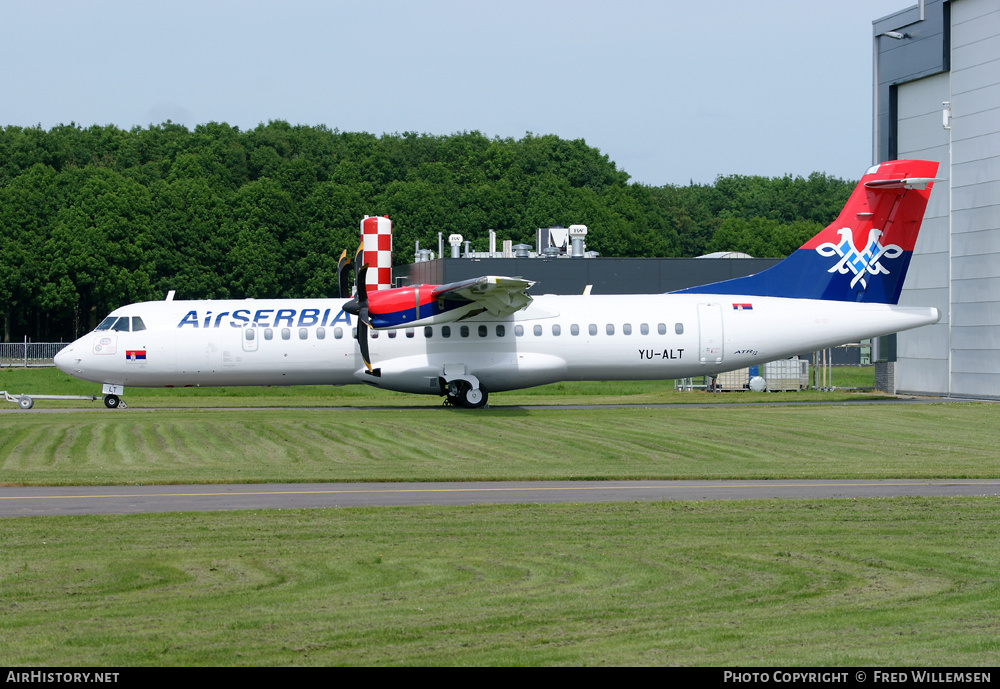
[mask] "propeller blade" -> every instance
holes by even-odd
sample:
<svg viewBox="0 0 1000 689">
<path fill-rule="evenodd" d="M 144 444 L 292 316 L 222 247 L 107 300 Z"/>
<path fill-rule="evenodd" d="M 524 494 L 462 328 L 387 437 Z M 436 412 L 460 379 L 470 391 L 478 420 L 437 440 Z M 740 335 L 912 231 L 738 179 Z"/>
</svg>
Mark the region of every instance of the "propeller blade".
<svg viewBox="0 0 1000 689">
<path fill-rule="evenodd" d="M 368 333 L 370 326 L 368 316 L 368 309 L 366 305 L 360 310 L 359 317 L 359 322 L 357 326 L 357 338 L 364 362 L 370 372 L 374 373 L 372 366 L 369 348 Z"/>
<path fill-rule="evenodd" d="M 356 291 L 360 290 L 359 286 L 363 280 L 358 280 L 358 275 L 363 266 L 363 239 L 357 248 L 354 258 L 353 269 L 354 267 L 355 285 Z"/>
<path fill-rule="evenodd" d="M 370 373 L 377 376 L 381 370 L 372 368 L 368 338 L 368 331 L 372 327 L 369 311 L 367 289 L 365 282 L 368 267 L 366 263 L 357 270 L 357 278 L 358 292 L 356 297 L 345 304 L 343 308 L 345 312 L 357 316 L 356 336 L 364 362 Z"/>
<path fill-rule="evenodd" d="M 361 266 L 357 273 L 357 300 L 359 304 L 359 316 L 367 325 L 371 326 L 371 322 L 368 316 L 368 292 L 366 280 L 368 264 Z M 361 315 L 362 311 L 364 315 Z"/>
<path fill-rule="evenodd" d="M 345 268 L 351 262 L 347 255 L 346 250 L 343 250 L 338 262 L 336 275 L 338 294 L 339 298 L 351 298 L 350 288 L 347 282 Z"/>
<path fill-rule="evenodd" d="M 371 326 L 368 309 L 368 303 L 367 288 L 365 282 L 368 266 L 364 265 L 358 271 L 358 284 L 360 285 L 357 295 L 343 306 L 344 311 L 349 314 L 356 316 L 369 326 Z"/>
</svg>

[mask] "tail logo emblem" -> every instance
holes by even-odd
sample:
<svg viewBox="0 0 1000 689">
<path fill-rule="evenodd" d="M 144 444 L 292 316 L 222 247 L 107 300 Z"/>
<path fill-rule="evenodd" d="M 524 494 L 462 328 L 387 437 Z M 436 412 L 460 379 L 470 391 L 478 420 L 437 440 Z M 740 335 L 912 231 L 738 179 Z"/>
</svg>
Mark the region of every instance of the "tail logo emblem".
<svg viewBox="0 0 1000 689">
<path fill-rule="evenodd" d="M 866 274 L 877 275 L 890 273 L 881 263 L 882 258 L 893 259 L 899 257 L 903 252 L 902 248 L 894 244 L 884 246 L 879 242 L 882 232 L 874 228 L 870 230 L 866 247 L 860 252 L 854 245 L 851 228 L 843 228 L 837 231 L 842 240 L 836 245 L 830 242 L 819 245 L 815 250 L 824 257 L 840 256 L 840 260 L 826 272 L 845 274 L 852 270 L 855 275 L 851 282 L 852 289 L 859 281 L 862 287 L 867 289 Z"/>
</svg>

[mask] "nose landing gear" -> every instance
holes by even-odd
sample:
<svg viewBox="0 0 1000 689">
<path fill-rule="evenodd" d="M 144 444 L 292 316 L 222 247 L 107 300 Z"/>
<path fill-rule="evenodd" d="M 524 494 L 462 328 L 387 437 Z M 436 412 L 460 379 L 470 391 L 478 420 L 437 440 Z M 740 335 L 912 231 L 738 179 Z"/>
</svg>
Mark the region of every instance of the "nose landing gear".
<svg viewBox="0 0 1000 689">
<path fill-rule="evenodd" d="M 124 386 L 115 384 L 104 384 L 102 391 L 104 395 L 103 399 L 105 406 L 109 409 L 123 409 L 127 408 L 126 403 L 118 396 L 124 392 Z"/>
</svg>

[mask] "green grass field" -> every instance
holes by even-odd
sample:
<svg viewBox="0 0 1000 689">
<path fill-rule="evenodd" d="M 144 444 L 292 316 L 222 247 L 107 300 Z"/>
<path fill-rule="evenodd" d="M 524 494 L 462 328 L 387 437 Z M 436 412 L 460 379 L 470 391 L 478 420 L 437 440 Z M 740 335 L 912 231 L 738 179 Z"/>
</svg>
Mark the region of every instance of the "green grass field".
<svg viewBox="0 0 1000 689">
<path fill-rule="evenodd" d="M 339 387 L 325 386 L 192 388 L 178 389 L 152 388 L 127 388 L 123 397 L 130 408 L 199 407 L 289 407 L 339 407 L 404 406 L 435 407 L 441 404 L 442 398 L 432 395 L 416 395 L 387 391 L 361 385 Z M 712 395 L 704 392 L 675 392 L 673 381 L 609 381 L 605 382 L 566 382 L 492 395 L 490 401 L 493 407 L 525 405 L 592 404 L 596 401 L 607 404 L 718 403 L 745 403 L 765 401 L 834 401 L 885 397 L 876 393 L 806 391 L 782 393 L 729 392 Z M 100 395 L 101 385 L 75 379 L 53 368 L 1 368 L 0 373 L 0 388 L 13 394 Z M 834 371 L 834 384 L 847 388 L 872 388 L 874 381 L 873 367 L 841 367 Z M 101 402 L 36 400 L 37 408 L 103 408 Z"/>
<path fill-rule="evenodd" d="M 997 576 L 1000 499 L 825 500 L 640 503 L 294 510 L 0 519 L 0 658 L 9 666 L 244 665 L 504 665 L 991 666 L 1000 662 Z M 0 414 L 0 483 L 28 484 L 611 478 L 1000 477 L 998 406 L 985 403 L 589 409 L 545 409 L 545 404 L 713 400 L 705 393 L 674 393 L 667 383 L 555 385 L 515 394 L 489 411 L 400 407 L 432 401 L 362 388 L 133 391 L 127 409 L 45 414 Z M 0 372 L 0 389 L 84 395 L 95 390 L 55 371 Z M 780 395 L 719 394 L 721 400 L 872 399 L 864 396 L 811 392 Z M 212 406 L 264 406 L 278 409 L 231 411 Z"/>
<path fill-rule="evenodd" d="M 250 665 L 525 665 L 994 666 L 1000 663 L 999 501 L 980 499 L 846 500 L 356 509 L 16 519 L 0 520 L 0 609 L 3 619 L 0 654 L 7 666 Z"/>
<path fill-rule="evenodd" d="M 147 484 L 303 481 L 438 481 L 544 479 L 897 478 L 991 478 L 1000 476 L 998 406 L 986 403 L 945 403 L 941 404 L 589 409 L 321 409 L 107 411 L 49 414 L 12 413 L 0 415 L 0 482 L 12 485 L 143 483 Z"/>
</svg>

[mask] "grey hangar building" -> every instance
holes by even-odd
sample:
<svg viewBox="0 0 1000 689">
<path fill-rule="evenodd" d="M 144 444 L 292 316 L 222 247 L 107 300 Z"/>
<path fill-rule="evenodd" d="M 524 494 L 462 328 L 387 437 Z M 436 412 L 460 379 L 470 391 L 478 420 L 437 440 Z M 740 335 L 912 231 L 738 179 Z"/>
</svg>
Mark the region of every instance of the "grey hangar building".
<svg viewBox="0 0 1000 689">
<path fill-rule="evenodd" d="M 940 323 L 897 335 L 895 382 L 896 391 L 967 397 L 1000 398 L 1000 4 L 994 0 L 921 0 L 918 4 L 873 22 L 874 80 L 873 162 L 906 157 L 939 161 L 939 171 L 899 304 L 937 307 L 943 313 Z"/>
</svg>

